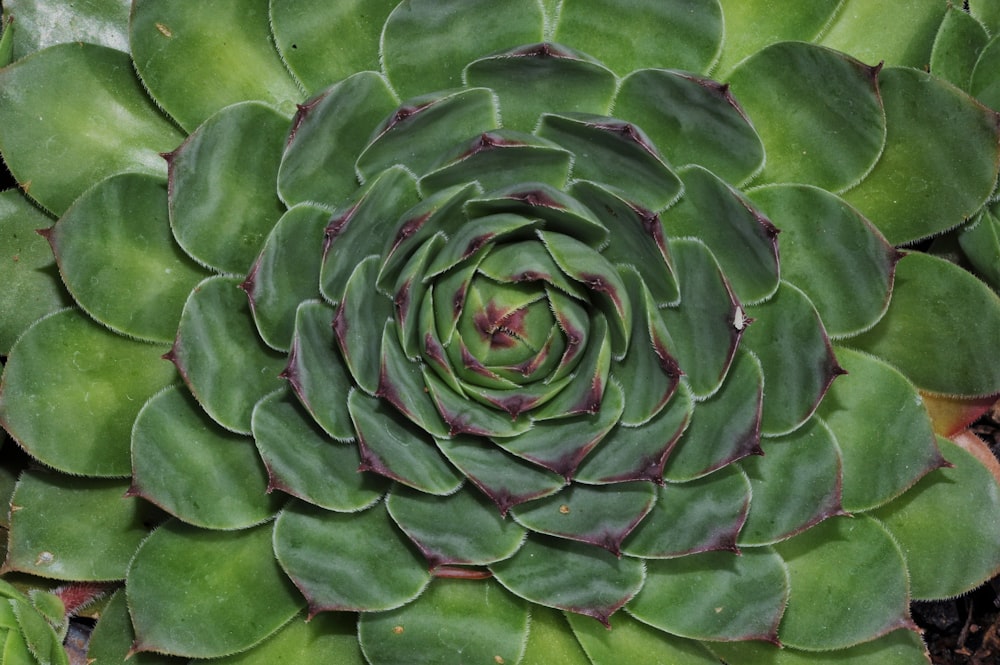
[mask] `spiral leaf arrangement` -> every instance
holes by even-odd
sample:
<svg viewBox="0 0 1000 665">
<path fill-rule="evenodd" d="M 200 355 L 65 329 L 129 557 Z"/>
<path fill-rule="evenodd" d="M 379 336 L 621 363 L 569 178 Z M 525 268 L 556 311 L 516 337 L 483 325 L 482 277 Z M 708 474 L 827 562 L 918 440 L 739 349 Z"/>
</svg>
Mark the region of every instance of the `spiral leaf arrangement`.
<svg viewBox="0 0 1000 665">
<path fill-rule="evenodd" d="M 988 3 L 816 1 L 775 13 L 766 2 L 602 0 L 159 1 L 46 3 L 6 2 L 0 68 L 0 151 L 21 188 L 0 194 L 3 277 L 1 421 L 11 440 L 3 478 L 10 501 L 0 623 L 5 662 L 67 663 L 58 644 L 79 607 L 97 608 L 88 654 L 97 663 L 452 663 L 928 663 L 908 603 L 967 592 L 1000 569 L 1000 466 L 965 428 L 999 393 L 998 217 L 993 203 L 1000 152 L 999 14 Z"/>
</svg>

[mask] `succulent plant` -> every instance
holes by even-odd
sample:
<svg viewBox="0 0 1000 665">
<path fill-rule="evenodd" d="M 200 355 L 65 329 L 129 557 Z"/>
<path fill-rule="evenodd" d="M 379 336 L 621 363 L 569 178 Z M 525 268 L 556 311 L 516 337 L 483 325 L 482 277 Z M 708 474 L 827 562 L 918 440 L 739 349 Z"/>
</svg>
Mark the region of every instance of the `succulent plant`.
<svg viewBox="0 0 1000 665">
<path fill-rule="evenodd" d="M 1000 321 L 997 183 L 1000 143 L 1000 14 L 989 3 L 817 1 L 775 9 L 765 0 L 462 0 L 34 2 L 5 2 L 0 68 L 0 151 L 20 187 L 0 194 L 0 353 L 6 355 L 0 395 L 9 500 L 5 576 L 38 594 L 58 583 L 120 587 L 102 606 L 88 649 L 94 663 L 345 663 L 928 663 L 909 602 L 964 594 L 1000 570 L 1000 465 L 965 427 L 1000 394 Z M 37 662 L 58 662 L 5 618 L 8 651 L 23 643 Z M 15 617 L 30 601 L 3 581 Z"/>
</svg>

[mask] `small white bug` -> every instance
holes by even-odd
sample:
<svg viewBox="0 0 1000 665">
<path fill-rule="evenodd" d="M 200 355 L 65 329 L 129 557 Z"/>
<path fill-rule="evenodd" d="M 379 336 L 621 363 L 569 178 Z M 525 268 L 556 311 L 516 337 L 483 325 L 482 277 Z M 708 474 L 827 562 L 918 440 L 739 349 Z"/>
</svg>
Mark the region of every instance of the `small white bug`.
<svg viewBox="0 0 1000 665">
<path fill-rule="evenodd" d="M 753 319 L 747 316 L 741 306 L 737 305 L 734 314 L 733 322 L 732 324 L 735 330 L 739 331 L 743 331 L 749 324 L 753 322 Z"/>
</svg>

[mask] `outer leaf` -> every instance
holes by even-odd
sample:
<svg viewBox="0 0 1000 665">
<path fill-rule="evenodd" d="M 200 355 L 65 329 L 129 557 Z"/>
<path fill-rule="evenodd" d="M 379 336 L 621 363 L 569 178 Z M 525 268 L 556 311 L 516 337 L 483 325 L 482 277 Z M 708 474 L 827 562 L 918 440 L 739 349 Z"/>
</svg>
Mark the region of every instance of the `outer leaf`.
<svg viewBox="0 0 1000 665">
<path fill-rule="evenodd" d="M 251 440 L 221 429 L 205 414 L 187 391 L 175 385 L 151 398 L 136 417 L 132 438 L 133 477 L 130 494 L 145 498 L 188 524 L 213 529 L 233 529 L 244 528 L 268 519 L 277 511 L 282 497 L 266 495 L 267 476 Z"/>
<path fill-rule="evenodd" d="M 0 148 L 7 164 L 26 192 L 53 213 L 60 214 L 93 183 L 117 172 L 132 171 L 162 176 L 166 166 L 159 154 L 173 149 L 182 137 L 146 96 L 139 81 L 121 74 L 132 68 L 127 54 L 105 47 L 75 43 L 58 45 L 24 59 L 0 71 L 0 114 L 5 120 L 0 126 Z M 52 98 L 63 100 L 61 104 L 50 104 Z M 63 168 L 71 162 L 74 168 Z"/>
<path fill-rule="evenodd" d="M 218 657 L 251 647 L 275 632 L 300 610 L 303 601 L 276 563 L 272 552 L 270 524 L 235 532 L 201 530 L 172 521 L 157 529 L 140 547 L 130 565 L 126 587 L 129 607 L 137 638 L 132 651 L 154 651 L 196 658 Z"/>
<path fill-rule="evenodd" d="M 526 664 L 565 665 L 576 665 L 587 662 L 587 655 L 568 628 L 566 613 L 544 607 L 539 605 L 532 606 L 530 631 L 522 662 Z M 581 620 L 595 624 L 599 630 L 607 632 L 607 628 L 595 623 L 587 616 Z"/>
<path fill-rule="evenodd" d="M 561 5 L 558 22 L 554 35 L 555 41 L 571 44 L 595 56 L 621 76 L 641 67 L 671 67 L 691 71 L 706 71 L 716 61 L 723 38 L 722 10 L 717 0 L 688 0 L 666 3 L 650 3 L 637 0 L 601 0 L 597 2 L 566 2 Z M 629 39 L 622 39 L 621 35 L 629 35 Z"/>
<path fill-rule="evenodd" d="M 850 648 L 827 651 L 805 651 L 759 642 L 726 643 L 722 642 L 710 644 L 711 650 L 731 665 L 842 665 L 846 664 L 899 665 L 926 665 L 930 663 L 922 637 L 916 630 L 896 630 L 882 637 Z"/>
<path fill-rule="evenodd" d="M 126 481 L 85 479 L 28 470 L 22 475 L 11 501 L 13 508 L 4 567 L 8 569 L 61 580 L 89 581 L 122 579 L 134 551 L 148 533 L 148 523 L 155 513 L 138 501 L 122 497 L 128 485 Z"/>
<path fill-rule="evenodd" d="M 981 361 L 995 353 L 997 340 L 996 331 L 1000 329 L 1000 298 L 976 278 L 953 264 L 927 254 L 915 253 L 904 257 L 897 266 L 896 287 L 887 313 L 874 329 L 850 341 L 850 345 L 883 358 L 900 370 L 919 388 L 933 392 L 967 395 L 984 395 L 1000 392 L 1000 364 Z"/>
<path fill-rule="evenodd" d="M 324 614 L 305 621 L 294 619 L 277 633 L 252 650 L 213 661 L 214 665 L 298 665 L 304 663 L 334 662 L 338 665 L 367 665 L 357 640 L 356 625 L 353 615 L 343 613 L 339 614 Z"/>
<path fill-rule="evenodd" d="M 6 0 L 4 4 L 4 14 L 16 17 L 17 30 L 11 30 L 14 59 L 19 59 L 33 52 L 58 43 L 79 43 L 83 42 L 111 47 L 123 52 L 129 52 L 128 35 L 129 1 L 125 0 L 86 0 L 68 5 L 53 6 L 45 0 Z"/>
<path fill-rule="evenodd" d="M 710 552 L 673 559 L 649 562 L 646 582 L 641 593 L 628 605 L 627 611 L 639 620 L 675 635 L 708 640 L 745 640 L 749 639 L 775 641 L 778 623 L 782 616 L 789 593 L 788 573 L 780 557 L 768 548 L 754 548 L 739 556 L 726 552 Z"/>
<path fill-rule="evenodd" d="M 593 617 L 608 627 L 610 616 L 635 596 L 642 586 L 645 577 L 643 565 L 638 559 L 618 558 L 605 550 L 586 544 L 544 537 L 530 538 L 512 558 L 493 564 L 490 568 L 501 584 L 514 593 L 532 602 Z"/>
<path fill-rule="evenodd" d="M 79 304 L 96 320 L 127 336 L 158 342 L 170 342 L 174 336 L 187 294 L 207 274 L 176 246 L 167 221 L 167 187 L 162 178 L 137 174 L 122 174 L 103 181 L 80 197 L 55 226 L 46 233 L 66 284 Z"/>
<path fill-rule="evenodd" d="M 280 514 L 274 529 L 274 554 L 285 571 L 308 600 L 310 615 L 329 610 L 381 611 L 395 608 L 413 600 L 425 587 L 430 577 L 422 561 L 393 523 L 383 504 L 357 514 L 334 513 L 299 504 L 294 504 Z M 269 552 L 265 558 L 269 561 L 273 559 Z"/>
<path fill-rule="evenodd" d="M 980 54 L 989 40 L 987 28 L 973 16 L 961 8 L 949 5 L 935 39 L 930 62 L 930 68 L 934 75 L 943 78 L 961 89 L 969 91 L 974 69 Z"/>
<path fill-rule="evenodd" d="M 1000 77 L 997 73 L 997 68 L 1000 64 L 1000 40 L 995 37 L 983 48 L 980 56 L 976 62 L 969 87 L 969 91 L 982 102 L 992 108 L 1000 107 Z"/>
<path fill-rule="evenodd" d="M 996 553 L 1000 547 L 1000 468 L 983 443 L 969 433 L 956 438 L 958 446 L 940 437 L 938 442 L 951 466 L 928 475 L 909 492 L 898 500 L 874 512 L 899 542 L 907 562 L 913 598 L 934 599 L 952 597 L 970 590 L 997 573 Z M 954 491 L 960 484 L 961 492 Z M 948 566 L 939 565 L 947 560 Z"/>
<path fill-rule="evenodd" d="M 929 61 L 933 39 L 947 8 L 947 4 L 933 0 L 892 0 L 877 7 L 866 0 L 845 0 L 836 18 L 822 36 L 821 41 L 825 46 L 849 53 L 866 62 L 875 63 L 884 61 L 891 65 L 902 65 L 922 69 Z"/>
<path fill-rule="evenodd" d="M 785 42 L 766 47 L 741 63 L 731 75 L 733 93 L 747 111 L 761 137 L 767 153 L 766 164 L 761 177 L 768 182 L 792 182 L 812 184 L 831 190 L 843 190 L 858 182 L 872 167 L 882 150 L 885 138 L 885 121 L 876 83 L 877 70 L 835 51 L 799 42 Z"/>
<path fill-rule="evenodd" d="M 997 259 L 1000 255 L 1000 218 L 997 217 L 995 209 L 991 207 L 983 210 L 975 223 L 965 227 L 960 231 L 958 239 L 960 246 L 977 273 L 998 292 L 1000 292 L 1000 263 Z"/>
<path fill-rule="evenodd" d="M 231 106 L 213 115 L 168 157 L 170 178 L 170 223 L 178 243 L 196 260 L 220 271 L 243 274 L 248 270 L 284 209 L 274 190 L 281 149 L 287 133 L 287 118 L 268 106 L 257 103 L 245 103 Z M 252 134 L 255 140 L 247 142 L 246 137 Z"/>
<path fill-rule="evenodd" d="M 697 643 L 671 635 L 644 624 L 626 614 L 616 616 L 613 630 L 608 630 L 580 615 L 566 614 L 567 619 L 575 636 L 594 665 L 617 665 L 623 662 L 635 665 L 718 665 L 717 660 L 709 651 Z"/>
<path fill-rule="evenodd" d="M 133 3 L 130 28 L 130 45 L 136 69 L 157 103 L 189 132 L 221 108 L 244 100 L 258 100 L 277 106 L 289 115 L 303 96 L 272 45 L 266 0 L 218 0 L 192 5 L 182 0 L 138 0 Z M 174 67 L 177 62 L 189 63 L 187 67 Z M 226 44 L 224 49 L 217 48 L 220 42 Z"/>
<path fill-rule="evenodd" d="M 429 587 L 428 591 L 412 603 L 394 611 L 362 614 L 358 627 L 358 636 L 365 656 L 371 665 L 387 665 L 404 662 L 416 665 L 436 665 L 455 662 L 504 664 L 520 662 L 528 634 L 529 619 L 527 604 L 511 595 L 493 582 L 474 582 L 438 579 Z"/>
<path fill-rule="evenodd" d="M 66 473 L 108 477 L 125 476 L 131 472 L 128 445 L 132 423 L 147 398 L 174 380 L 174 373 L 168 364 L 158 360 L 165 348 L 138 343 L 115 335 L 93 323 L 77 310 L 66 309 L 55 313 L 39 321 L 25 333 L 10 352 L 0 385 L 0 423 L 35 459 Z"/>
<path fill-rule="evenodd" d="M 281 386 L 278 376 L 282 368 L 282 358 L 266 347 L 256 334 L 245 295 L 238 290 L 238 279 L 219 276 L 206 279 L 193 291 L 185 305 L 174 345 L 168 355 L 208 414 L 222 426 L 235 432 L 249 434 L 252 409 L 256 401 Z"/>
<path fill-rule="evenodd" d="M 0 245 L 4 248 L 0 253 L 0 267 L 4 288 L 0 289 L 0 309 L 4 314 L 0 319 L 0 355 L 8 355 L 16 339 L 29 325 L 43 316 L 71 304 L 72 300 L 65 290 L 57 273 L 50 248 L 44 240 L 35 233 L 36 229 L 48 227 L 52 221 L 16 190 L 0 191 Z"/>
<path fill-rule="evenodd" d="M 957 225 L 974 214 L 992 192 L 997 176 L 997 165 L 1000 160 L 1000 123 L 995 112 L 985 108 L 955 88 L 922 72 L 904 68 L 886 67 L 879 73 L 878 82 L 885 106 L 887 129 L 885 150 L 874 170 L 860 185 L 843 196 L 877 226 L 891 243 L 896 245 L 919 239 Z"/>
<path fill-rule="evenodd" d="M 153 653 L 131 653 L 131 648 L 134 641 L 134 633 L 123 589 L 116 592 L 102 609 L 100 618 L 91 635 L 88 644 L 87 655 L 98 663 L 118 665 L 132 664 L 139 665 L 184 665 L 189 660 Z"/>
<path fill-rule="evenodd" d="M 542 40 L 543 15 L 540 4 L 532 0 L 516 0 L 499 5 L 489 0 L 413 0 L 400 4 L 390 15 L 382 32 L 381 53 L 383 68 L 401 98 L 460 86 L 463 67 L 476 58 L 514 45 L 535 43 Z M 446 33 L 448 40 L 440 39 Z"/>
<path fill-rule="evenodd" d="M 787 563 L 792 591 L 779 633 L 782 643 L 788 646 L 810 650 L 843 649 L 881 636 L 896 629 L 909 626 L 906 567 L 899 547 L 884 527 L 868 516 L 832 518 L 774 547 Z M 858 589 L 877 589 L 878 593 L 865 594 L 859 599 Z"/>
</svg>

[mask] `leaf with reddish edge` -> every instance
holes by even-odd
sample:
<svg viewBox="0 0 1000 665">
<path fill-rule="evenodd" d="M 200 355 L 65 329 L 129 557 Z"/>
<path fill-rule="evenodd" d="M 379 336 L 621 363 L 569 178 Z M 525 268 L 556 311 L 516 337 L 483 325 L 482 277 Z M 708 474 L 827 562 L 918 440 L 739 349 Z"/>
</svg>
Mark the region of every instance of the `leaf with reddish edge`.
<svg viewBox="0 0 1000 665">
<path fill-rule="evenodd" d="M 558 420 L 581 414 L 596 414 L 601 410 L 605 392 L 608 386 L 611 363 L 611 346 L 605 320 L 598 315 L 591 315 L 591 334 L 575 372 L 566 388 L 531 415 L 537 421 Z"/>
<path fill-rule="evenodd" d="M 632 482 L 616 484 L 613 488 L 573 484 L 557 494 L 512 508 L 512 513 L 515 520 L 534 533 L 544 533 L 601 547 L 618 556 L 622 555 L 621 546 L 623 541 L 649 513 L 657 501 L 656 487 L 652 483 Z"/>
<path fill-rule="evenodd" d="M 542 244 L 533 239 L 506 243 L 493 249 L 479 264 L 478 271 L 496 282 L 505 283 L 542 282 L 580 301 L 587 299 L 587 293 L 579 284 L 567 277 L 557 265 Z"/>
<path fill-rule="evenodd" d="M 448 426 L 448 436 L 467 434 L 478 436 L 507 438 L 515 437 L 531 429 L 532 423 L 527 416 L 512 416 L 508 413 L 482 404 L 454 392 L 446 385 L 430 370 L 425 367 L 423 373 L 426 388 L 442 418 Z"/>
<path fill-rule="evenodd" d="M 624 408 L 624 396 L 620 387 L 613 381 L 608 384 L 599 411 L 565 418 L 536 422 L 531 430 L 510 439 L 494 439 L 495 444 L 511 453 L 561 475 L 568 480 L 572 478 L 577 468 L 586 456 L 617 423 Z"/>
<path fill-rule="evenodd" d="M 433 318 L 422 318 L 426 298 L 430 300 L 426 282 L 422 279 L 429 263 L 445 244 L 446 236 L 442 233 L 438 233 L 420 246 L 412 255 L 400 272 L 393 287 L 392 296 L 395 318 L 398 324 L 401 337 L 400 341 L 405 354 L 409 357 L 417 357 L 423 354 L 426 360 L 434 356 L 436 351 L 444 352 L 438 341 L 433 351 L 427 350 L 428 342 L 426 338 L 435 328 Z"/>
<path fill-rule="evenodd" d="M 452 345 L 452 339 L 466 306 L 466 302 L 470 295 L 470 291 L 478 265 L 488 253 L 483 247 L 479 252 L 447 273 L 432 280 L 432 285 L 436 330 L 449 353 L 457 371 L 464 367 L 456 345 Z M 472 305 L 474 312 L 476 305 Z"/>
<path fill-rule="evenodd" d="M 389 494 L 386 504 L 391 517 L 421 551 L 433 570 L 445 566 L 481 566 L 508 558 L 521 546 L 527 531 L 512 520 L 504 519 L 497 511 L 488 498 L 477 489 L 465 487 L 446 497 L 435 497 L 397 485 Z"/>
<path fill-rule="evenodd" d="M 412 175 L 400 167 L 392 167 L 381 173 L 378 178 L 368 183 L 350 203 L 334 211 L 325 230 L 323 249 L 323 261 L 320 277 L 320 290 L 325 298 L 331 302 L 338 302 L 342 299 L 346 284 L 359 259 L 378 254 L 389 236 L 395 231 L 402 211 L 415 204 L 418 199 L 415 182 Z M 375 285 L 373 281 L 367 288 L 374 294 Z"/>
<path fill-rule="evenodd" d="M 575 480 L 591 484 L 614 483 L 633 480 L 644 480 L 659 484 L 663 482 L 664 467 L 674 446 L 688 425 L 694 408 L 694 403 L 686 384 L 680 383 L 676 393 L 661 411 L 650 420 L 639 426 L 632 427 L 619 423 L 583 461 L 575 474 Z"/>
<path fill-rule="evenodd" d="M 746 475 L 733 466 L 728 466 L 702 478 L 682 483 L 667 483 L 658 489 L 658 500 L 650 514 L 636 529 L 624 543 L 623 550 L 626 554 L 644 558 L 669 558 L 709 551 L 725 551 L 738 553 L 737 537 L 745 523 L 750 506 L 751 487 Z"/>
<path fill-rule="evenodd" d="M 537 225 L 536 220 L 509 213 L 499 213 L 477 218 L 458 228 L 456 232 L 449 237 L 447 245 L 436 254 L 432 263 L 424 273 L 425 279 L 434 277 L 451 269 L 480 251 L 484 246 L 493 244 L 511 236 L 530 237 L 530 233 L 526 229 Z"/>
<path fill-rule="evenodd" d="M 607 244 L 609 231 L 597 218 L 591 210 L 570 195 L 543 183 L 522 183 L 488 192 L 481 197 L 470 200 L 465 210 L 471 219 L 495 213 L 509 212 L 543 220 L 545 229 L 552 232 L 565 234 L 597 249 Z"/>
<path fill-rule="evenodd" d="M 778 625 L 789 597 L 789 582 L 787 570 L 780 557 L 770 548 L 755 548 L 744 551 L 740 557 L 730 552 L 708 552 L 676 558 L 648 561 L 646 581 L 641 592 L 627 607 L 627 612 L 639 620 L 674 635 L 711 641 L 760 640 L 778 643 Z"/>
<path fill-rule="evenodd" d="M 539 230 L 538 235 L 555 262 L 567 275 L 584 285 L 599 308 L 604 314 L 607 321 L 614 354 L 619 357 L 625 353 L 631 337 L 631 306 L 625 286 L 615 267 L 605 258 L 587 245 L 567 235 Z"/>
<path fill-rule="evenodd" d="M 502 516 L 506 516 L 510 507 L 555 493 L 566 484 L 565 479 L 552 472 L 525 461 L 488 444 L 477 438 L 458 436 L 448 440 L 438 439 L 437 445 L 447 458 L 481 491 L 493 501 Z"/>
<path fill-rule="evenodd" d="M 379 260 L 377 256 L 370 256 L 358 262 L 347 281 L 332 323 L 343 360 L 358 386 L 369 395 L 379 392 L 382 377 L 379 370 L 383 351 L 382 331 L 393 315 L 393 305 L 391 300 L 380 293 L 374 291 L 373 284 L 379 269 Z M 397 337 L 394 342 L 398 347 L 399 341 Z"/>
<path fill-rule="evenodd" d="M 929 414 L 935 434 L 950 438 L 960 433 L 993 408 L 1000 402 L 1000 393 L 979 397 L 960 397 L 920 391 L 920 395 Z"/>
<path fill-rule="evenodd" d="M 490 568 L 499 582 L 511 592 L 535 603 L 592 617 L 610 627 L 609 617 L 633 598 L 643 585 L 645 575 L 643 561 L 626 557 L 620 558 L 603 549 L 587 544 L 542 536 L 528 538 L 524 544 L 511 558 L 492 564 Z"/>
<path fill-rule="evenodd" d="M 632 265 L 640 270 L 645 284 L 652 294 L 657 305 L 677 304 L 679 296 L 673 261 L 668 248 L 660 216 L 656 213 L 630 203 L 597 183 L 586 181 L 575 181 L 568 190 L 580 201 L 589 207 L 609 230 L 609 243 L 600 252 L 613 266 Z"/>
<path fill-rule="evenodd" d="M 688 427 L 668 458 L 664 472 L 664 479 L 674 481 L 685 481 L 705 475 L 732 462 L 754 454 L 762 454 L 760 426 L 763 395 L 763 377 L 759 362 L 752 354 L 741 350 L 737 354 L 728 378 L 720 390 L 711 397 L 699 403 Z"/>
<path fill-rule="evenodd" d="M 633 665 L 719 665 L 719 661 L 703 646 L 693 641 L 666 633 L 641 622 L 626 612 L 615 615 L 613 630 L 608 630 L 585 617 L 569 613 L 565 615 L 573 633 L 594 665 L 619 665 L 624 662 Z"/>
<path fill-rule="evenodd" d="M 399 343 L 398 328 L 396 322 L 386 321 L 382 336 L 381 359 L 378 388 L 374 396 L 383 399 L 390 403 L 403 415 L 425 432 L 431 435 L 444 438 L 448 437 L 448 430 L 427 390 L 422 365 L 409 359 L 405 356 Z"/>
<path fill-rule="evenodd" d="M 574 162 L 573 177 L 577 180 L 585 180 L 599 183 L 637 208 L 658 212 L 666 208 L 679 198 L 683 189 L 680 179 L 664 162 L 657 150 L 641 128 L 628 122 L 606 117 L 576 114 L 568 115 L 544 114 L 536 131 L 540 135 L 568 149 L 575 154 L 587 157 Z"/>
<path fill-rule="evenodd" d="M 431 494 L 442 496 L 452 493 L 461 485 L 462 479 L 441 454 L 428 434 L 394 410 L 392 406 L 377 398 L 369 397 L 356 390 L 350 393 L 348 403 L 352 419 L 358 434 L 358 445 L 361 461 L 358 471 L 371 471 Z"/>
<path fill-rule="evenodd" d="M 733 325 L 735 313 L 741 311 L 728 282 L 711 252 L 705 244 L 695 239 L 677 239 L 669 243 L 677 273 L 681 296 L 679 305 L 660 310 L 674 344 L 671 350 L 697 398 L 705 398 L 717 391 L 724 381 L 744 330 Z"/>
<path fill-rule="evenodd" d="M 382 611 L 395 608 L 410 602 L 422 592 L 431 578 L 423 560 L 391 519 L 383 503 L 358 513 L 334 513 L 300 503 L 294 503 L 278 516 L 273 528 L 274 558 L 308 602 L 310 617 L 325 611 Z"/>
</svg>

